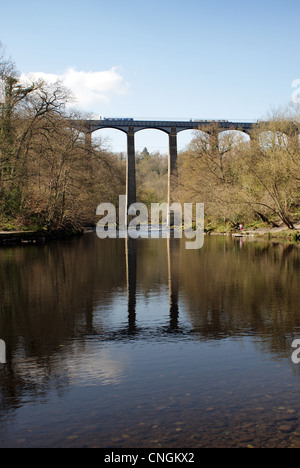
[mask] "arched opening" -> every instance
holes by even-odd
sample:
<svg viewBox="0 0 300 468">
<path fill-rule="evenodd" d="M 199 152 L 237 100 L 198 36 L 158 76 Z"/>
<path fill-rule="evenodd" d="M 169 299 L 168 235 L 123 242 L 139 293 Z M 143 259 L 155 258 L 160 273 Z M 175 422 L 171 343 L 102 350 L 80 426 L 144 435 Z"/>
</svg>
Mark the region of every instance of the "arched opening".
<svg viewBox="0 0 300 468">
<path fill-rule="evenodd" d="M 135 137 L 135 146 L 137 152 L 142 151 L 146 146 L 150 153 L 160 152 L 163 155 L 167 155 L 169 150 L 169 142 L 167 133 L 161 130 L 157 129 L 143 129 L 145 130 L 140 130 L 136 132 Z"/>
<path fill-rule="evenodd" d="M 262 150 L 264 150 L 280 148 L 286 149 L 288 145 L 288 136 L 284 133 L 277 131 L 264 131 L 259 133 L 259 143 Z"/>
<path fill-rule="evenodd" d="M 210 135 L 206 132 L 201 130 L 193 129 L 195 130 L 184 130 L 179 133 L 177 137 L 178 139 L 178 150 L 179 158 L 182 159 L 187 153 L 192 152 L 197 152 L 198 148 L 209 147 L 211 139 Z"/>
<path fill-rule="evenodd" d="M 147 205 L 149 210 L 152 203 L 161 203 L 167 201 L 168 193 L 168 165 L 169 143 L 169 138 L 167 133 L 158 129 L 144 129 L 135 133 L 136 165 L 137 195 L 137 200 Z"/>
<path fill-rule="evenodd" d="M 127 136 L 125 132 L 121 130 L 112 128 L 106 128 L 104 129 L 99 129 L 92 133 L 92 140 L 94 144 L 99 145 L 100 148 L 107 152 L 115 154 L 118 159 L 122 161 L 126 161 L 127 149 Z"/>
<path fill-rule="evenodd" d="M 229 130 L 220 132 L 219 137 L 219 147 L 220 151 L 225 153 L 228 152 L 233 152 L 239 148 L 240 150 L 243 146 L 245 147 L 249 147 L 250 141 L 250 135 L 246 134 L 246 133 L 239 130 Z"/>
<path fill-rule="evenodd" d="M 111 203 L 118 208 L 119 204 L 119 197 L 126 194 L 126 172 L 127 150 L 127 135 L 123 130 L 106 128 L 94 131 L 91 135 L 91 141 L 93 150 L 90 155 L 89 162 L 91 169 L 91 179 L 95 180 L 94 186 L 95 196 L 97 203 Z"/>
<path fill-rule="evenodd" d="M 192 141 L 195 137 L 197 130 L 184 130 L 180 132 L 179 132 L 177 136 L 178 152 L 181 153 L 187 150 L 188 146 L 190 145 Z"/>
</svg>

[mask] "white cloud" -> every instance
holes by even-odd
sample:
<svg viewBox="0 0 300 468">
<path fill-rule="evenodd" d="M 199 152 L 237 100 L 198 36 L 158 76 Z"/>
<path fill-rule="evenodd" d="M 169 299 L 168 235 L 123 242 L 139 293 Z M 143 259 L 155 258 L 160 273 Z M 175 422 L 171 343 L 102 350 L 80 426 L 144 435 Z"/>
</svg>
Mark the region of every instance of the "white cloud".
<svg viewBox="0 0 300 468">
<path fill-rule="evenodd" d="M 37 72 L 21 76 L 21 81 L 27 81 L 29 78 L 35 80 L 42 79 L 50 83 L 54 83 L 58 81 L 71 90 L 77 102 L 77 105 L 84 110 L 91 111 L 96 108 L 101 104 L 109 102 L 112 97 L 124 95 L 128 93 L 129 86 L 119 72 L 115 66 L 109 70 L 96 72 L 88 71 L 78 71 L 73 68 L 69 68 L 64 74 L 50 74 L 41 72 Z"/>
</svg>

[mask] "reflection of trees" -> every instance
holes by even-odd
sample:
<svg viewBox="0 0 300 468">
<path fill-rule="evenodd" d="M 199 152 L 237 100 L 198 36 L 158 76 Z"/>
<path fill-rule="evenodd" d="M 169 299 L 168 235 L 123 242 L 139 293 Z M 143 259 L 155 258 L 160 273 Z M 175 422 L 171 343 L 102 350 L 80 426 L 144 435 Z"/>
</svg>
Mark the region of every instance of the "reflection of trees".
<svg viewBox="0 0 300 468">
<path fill-rule="evenodd" d="M 116 288 L 126 288 L 124 242 L 105 241 L 105 249 L 97 237 L 89 235 L 82 239 L 77 239 L 73 242 L 59 242 L 37 247 L 31 247 L 0 250 L 0 337 L 6 341 L 8 363 L 1 372 L 2 377 L 0 381 L 1 408 L 5 409 L 5 402 L 16 405 L 23 392 L 29 392 L 38 395 L 42 388 L 47 388 L 52 370 L 52 359 L 58 351 L 62 353 L 64 345 L 72 343 L 75 337 L 78 345 L 84 342 L 85 336 L 94 333 L 93 316 L 97 304 L 103 306 L 112 302 Z M 20 363 L 25 362 L 25 358 L 32 362 L 32 367 L 27 373 Z"/>
<path fill-rule="evenodd" d="M 129 331 L 134 330 L 136 317 L 136 290 L 144 294 L 145 299 L 151 301 L 151 294 L 169 286 L 171 325 L 178 324 L 179 313 L 178 304 L 179 290 L 187 305 L 188 314 L 195 332 L 203 337 L 215 339 L 247 333 L 259 335 L 274 340 L 272 348 L 280 350 L 286 333 L 291 334 L 300 323 L 298 308 L 299 298 L 298 286 L 299 250 L 295 245 L 275 244 L 260 242 L 246 242 L 241 250 L 239 243 L 218 237 L 207 240 L 204 248 L 198 251 L 186 251 L 183 244 L 177 240 L 137 241 L 107 240 L 104 244 L 92 235 L 70 243 L 57 243 L 36 248 L 8 249 L 0 251 L 0 285 L 1 304 L 0 325 L 3 339 L 7 342 L 8 353 L 14 353 L 21 341 L 26 355 L 42 361 L 75 336 L 85 336 L 89 334 L 107 334 L 109 330 L 101 329 L 101 320 L 97 320 L 97 331 L 92 321 L 96 305 L 104 306 L 112 301 L 117 290 L 128 288 L 128 309 Z"/>
<path fill-rule="evenodd" d="M 215 238 L 207 242 L 205 248 L 195 254 L 191 254 L 187 252 L 182 254 L 182 292 L 188 305 L 189 315 L 195 332 L 202 338 L 220 339 L 231 336 L 252 335 L 257 335 L 267 342 L 271 350 L 280 354 L 290 353 L 291 337 L 300 325 L 299 296 L 299 269 L 300 263 L 299 248 L 293 245 L 275 244 L 260 242 L 246 242 L 241 250 L 239 243 L 235 241 L 228 242 L 222 238 Z"/>
<path fill-rule="evenodd" d="M 199 251 L 187 251 L 184 247 L 184 241 L 172 240 L 135 241 L 113 240 L 101 241 L 92 235 L 66 243 L 57 242 L 41 247 L 31 247 L 0 250 L 0 336 L 7 344 L 8 364 L 1 371 L 0 387 L 1 405 L 2 410 L 19 405 L 23 394 L 44 395 L 51 384 L 63 389 L 66 382 L 61 377 L 55 378 L 53 359 L 59 355 L 62 363 L 68 359 L 68 348 L 61 347 L 76 341 L 76 346 L 85 347 L 86 336 L 97 335 L 101 341 L 151 338 L 155 340 L 167 333 L 189 333 L 192 339 L 218 340 L 229 337 L 258 336 L 261 347 L 277 356 L 291 356 L 291 341 L 300 328 L 299 289 L 300 250 L 296 246 L 261 242 L 245 242 L 242 247 L 237 241 L 218 238 L 207 239 L 204 248 Z M 170 298 L 170 318 L 164 327 L 150 329 L 140 328 L 136 325 L 140 311 L 137 307 L 136 294 L 143 295 L 145 301 L 151 301 L 152 294 L 165 294 L 168 287 Z M 128 289 L 128 325 L 112 330 L 105 326 L 101 316 L 101 309 L 111 304 L 120 291 L 124 292 Z M 30 369 L 21 369 L 23 362 L 30 362 Z M 183 312 L 187 313 L 190 324 L 184 324 L 184 319 Z M 94 318 L 97 309 L 97 324 Z M 184 304 L 181 311 L 179 303 Z"/>
<path fill-rule="evenodd" d="M 58 243 L 35 248 L 8 250 L 0 250 L 0 282 L 1 306 L 0 325 L 3 337 L 7 343 L 8 353 L 13 353 L 21 339 L 24 344 L 25 352 L 29 355 L 39 357 L 48 356 L 67 340 L 75 334 L 92 332 L 93 322 L 93 311 L 98 302 L 104 305 L 112 300 L 115 288 L 120 287 L 126 288 L 124 244 L 111 241 L 106 242 L 104 250 L 101 247 L 101 243 L 91 235 L 72 243 Z"/>
</svg>

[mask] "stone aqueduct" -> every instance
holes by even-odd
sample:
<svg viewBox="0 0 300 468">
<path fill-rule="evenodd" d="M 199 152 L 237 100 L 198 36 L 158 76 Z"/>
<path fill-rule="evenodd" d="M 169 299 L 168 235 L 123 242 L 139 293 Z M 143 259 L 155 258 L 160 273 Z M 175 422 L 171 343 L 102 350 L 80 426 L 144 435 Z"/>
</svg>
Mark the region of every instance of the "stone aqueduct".
<svg viewBox="0 0 300 468">
<path fill-rule="evenodd" d="M 84 129 L 87 145 L 91 144 L 92 133 L 101 129 L 116 129 L 126 133 L 127 137 L 126 183 L 127 207 L 136 202 L 136 179 L 135 156 L 135 133 L 142 130 L 149 129 L 155 129 L 163 131 L 169 135 L 169 150 L 168 201 L 170 205 L 172 203 L 173 181 L 172 175 L 175 173 L 178 153 L 177 140 L 178 133 L 187 130 L 199 129 L 209 133 L 210 128 L 216 128 L 221 133 L 230 130 L 238 130 L 251 136 L 251 134 L 257 124 L 253 123 L 220 121 L 198 121 L 194 120 L 190 121 L 144 121 L 129 119 L 101 119 L 99 120 L 87 120 L 79 124 Z"/>
</svg>

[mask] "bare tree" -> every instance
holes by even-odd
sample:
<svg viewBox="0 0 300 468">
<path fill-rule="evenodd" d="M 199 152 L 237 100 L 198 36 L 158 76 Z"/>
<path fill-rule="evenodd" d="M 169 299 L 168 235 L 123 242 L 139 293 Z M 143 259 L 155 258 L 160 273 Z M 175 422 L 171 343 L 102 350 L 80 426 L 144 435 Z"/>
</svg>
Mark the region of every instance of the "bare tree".
<svg viewBox="0 0 300 468">
<path fill-rule="evenodd" d="M 116 198 L 117 191 L 123 184 L 123 164 L 96 144 L 85 145 L 84 130 L 79 123 L 83 120 L 81 115 L 70 110 L 72 99 L 71 93 L 58 82 L 50 85 L 42 81 L 22 83 L 12 62 L 5 59 L 3 53 L 0 59 L 1 110 L 0 117 L 0 219 L 18 219 L 20 224 L 36 224 L 51 229 L 79 228 L 85 223 L 94 222 L 97 205 L 102 201 L 101 197 L 107 196 L 106 201 Z M 73 124 L 75 119 L 78 123 L 75 129 Z"/>
</svg>

